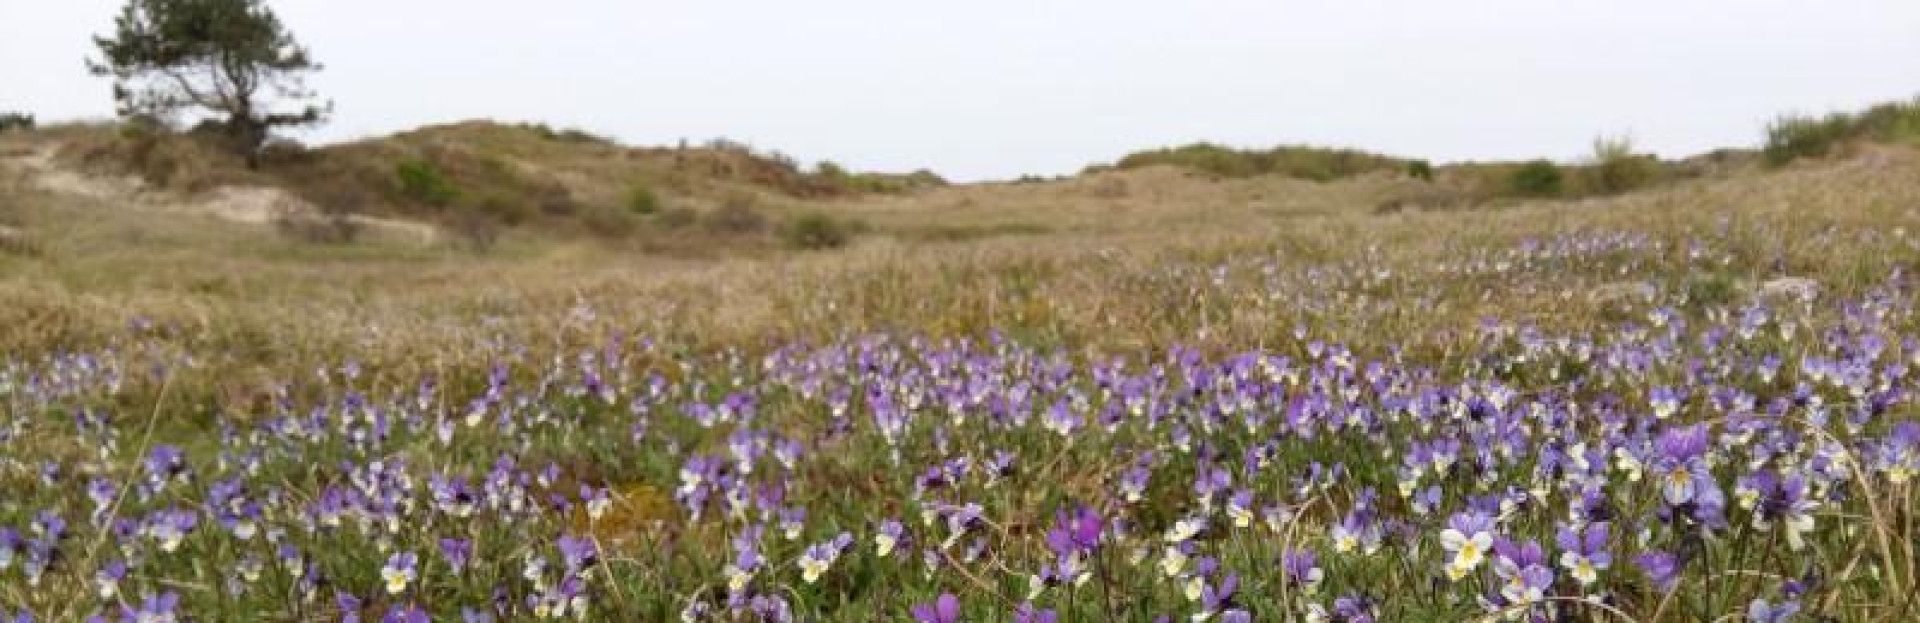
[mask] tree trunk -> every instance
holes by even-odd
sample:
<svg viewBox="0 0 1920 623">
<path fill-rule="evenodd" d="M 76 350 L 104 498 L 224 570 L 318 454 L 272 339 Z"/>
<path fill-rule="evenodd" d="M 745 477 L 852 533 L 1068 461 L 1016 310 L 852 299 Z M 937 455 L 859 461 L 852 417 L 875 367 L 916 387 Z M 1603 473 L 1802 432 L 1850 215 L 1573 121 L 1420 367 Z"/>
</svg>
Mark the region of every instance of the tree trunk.
<svg viewBox="0 0 1920 623">
<path fill-rule="evenodd" d="M 234 150 L 244 157 L 249 170 L 257 170 L 260 165 L 260 151 L 266 137 L 263 124 L 244 111 L 234 113 L 226 123 L 230 142 Z"/>
</svg>

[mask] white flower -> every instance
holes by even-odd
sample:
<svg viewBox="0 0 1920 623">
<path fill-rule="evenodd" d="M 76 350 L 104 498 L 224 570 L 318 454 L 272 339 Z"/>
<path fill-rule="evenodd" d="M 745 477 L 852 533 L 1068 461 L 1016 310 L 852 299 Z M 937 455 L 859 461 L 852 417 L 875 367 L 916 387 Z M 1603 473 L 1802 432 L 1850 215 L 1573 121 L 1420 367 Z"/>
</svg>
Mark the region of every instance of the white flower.
<svg viewBox="0 0 1920 623">
<path fill-rule="evenodd" d="M 1576 552 L 1569 551 L 1561 553 L 1560 564 L 1569 570 L 1572 576 L 1583 586 L 1592 585 L 1597 579 L 1597 568 L 1589 558 Z"/>
<path fill-rule="evenodd" d="M 1164 540 L 1170 543 L 1178 543 L 1186 541 L 1199 534 L 1206 526 L 1206 520 L 1202 517 L 1189 517 L 1175 522 L 1165 535 Z"/>
<path fill-rule="evenodd" d="M 1484 561 L 1486 553 L 1491 547 L 1493 538 L 1489 532 L 1478 532 L 1470 536 L 1464 534 L 1452 528 L 1447 528 L 1441 532 L 1441 544 L 1448 551 L 1454 553 L 1454 557 L 1445 570 L 1450 579 L 1458 581 L 1476 568 Z"/>
</svg>

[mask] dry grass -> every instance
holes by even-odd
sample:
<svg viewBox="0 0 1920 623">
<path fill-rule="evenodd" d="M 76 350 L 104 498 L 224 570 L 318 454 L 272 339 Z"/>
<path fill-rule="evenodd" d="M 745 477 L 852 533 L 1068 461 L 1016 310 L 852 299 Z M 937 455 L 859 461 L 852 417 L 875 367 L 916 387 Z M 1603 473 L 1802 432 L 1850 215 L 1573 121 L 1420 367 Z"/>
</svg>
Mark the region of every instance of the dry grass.
<svg viewBox="0 0 1920 623">
<path fill-rule="evenodd" d="M 1584 292 L 1626 279 L 1597 265 L 1491 276 L 1446 274 L 1449 263 L 1569 231 L 1643 231 L 1679 250 L 1689 237 L 1728 226 L 1753 235 L 1723 269 L 1731 280 L 1748 283 L 1779 274 L 1811 275 L 1842 291 L 1861 265 L 1912 262 L 1912 230 L 1920 200 L 1920 170 L 1911 151 L 1889 149 L 1846 161 L 1804 165 L 1776 173 L 1701 180 L 1618 198 L 1524 205 L 1494 210 L 1373 213 L 1373 205 L 1397 189 L 1393 180 L 1365 178 L 1324 184 L 1277 178 L 1212 180 L 1161 167 L 1108 173 L 1062 182 L 955 187 L 906 196 L 808 202 L 808 208 L 869 223 L 875 232 L 833 252 L 785 253 L 764 247 L 691 259 L 587 242 L 513 237 L 488 256 L 394 240 L 323 247 L 282 239 L 258 227 L 188 216 L 160 217 L 85 198 L 9 190 L 41 251 L 35 255 L 0 255 L 0 349 L 21 354 L 125 340 L 129 321 L 143 318 L 196 351 L 220 355 L 203 363 L 214 377 L 241 384 L 349 356 L 374 369 L 411 370 L 477 366 L 498 353 L 492 338 L 508 335 L 527 342 L 593 340 L 615 329 L 672 337 L 702 349 L 879 330 L 976 335 L 996 329 L 1055 344 L 1107 349 L 1152 348 L 1172 343 L 1259 344 L 1304 323 L 1363 345 L 1369 335 L 1420 336 L 1467 330 L 1492 313 L 1565 326 L 1586 326 L 1603 313 Z M 1309 278 L 1362 258 L 1389 268 L 1392 275 Z M 1217 286 L 1208 275 L 1220 265 L 1230 269 Z"/>
</svg>

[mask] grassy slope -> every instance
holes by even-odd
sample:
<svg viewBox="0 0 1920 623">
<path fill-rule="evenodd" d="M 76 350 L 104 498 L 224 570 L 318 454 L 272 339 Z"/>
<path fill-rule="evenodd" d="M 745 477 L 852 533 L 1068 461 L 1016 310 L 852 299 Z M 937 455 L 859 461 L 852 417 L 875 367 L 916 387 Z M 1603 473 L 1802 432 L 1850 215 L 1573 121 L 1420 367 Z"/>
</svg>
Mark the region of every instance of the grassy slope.
<svg viewBox="0 0 1920 623">
<path fill-rule="evenodd" d="M 1548 329 L 1593 330 L 1669 305 L 1703 317 L 1725 312 L 1766 279 L 1790 274 L 1815 278 L 1835 297 L 1855 297 L 1893 268 L 1920 261 L 1920 164 L 1909 150 L 1872 150 L 1851 159 L 1806 163 L 1776 172 L 1697 180 L 1613 199 L 1523 204 L 1500 209 L 1376 214 L 1372 206 L 1396 181 L 1370 178 L 1323 184 L 1268 178 L 1214 182 L 1162 168 L 1120 172 L 1056 183 L 950 188 L 907 196 L 812 201 L 806 206 L 868 221 L 876 231 L 843 250 L 808 254 L 764 249 L 694 260 L 560 238 L 517 238 L 490 255 L 376 239 L 341 247 L 307 245 L 276 236 L 266 229 L 202 217 L 158 215 L 117 204 L 25 190 L 22 180 L 0 178 L 11 219 L 35 238 L 36 252 L 0 257 L 0 351 L 21 359 L 106 345 L 191 354 L 195 363 L 163 386 L 135 386 L 116 397 L 126 413 L 161 413 L 158 439 L 188 439 L 194 456 L 211 455 L 210 409 L 244 419 L 263 412 L 278 382 L 313 387 L 309 372 L 357 361 L 376 396 L 430 375 L 466 396 L 497 358 L 538 361 L 602 343 L 615 332 L 647 336 L 671 350 L 758 353 L 781 342 L 885 331 L 937 336 L 1006 333 L 1036 347 L 1077 353 L 1148 355 L 1177 342 L 1216 352 L 1288 342 L 1296 325 L 1375 358 L 1395 346 L 1417 361 L 1470 364 L 1449 354 L 1489 316 Z M 660 503 L 675 467 L 662 455 L 628 457 L 606 438 L 540 438 L 535 455 L 597 461 L 616 482 L 653 482 L 633 495 Z M 1038 465 L 1029 478 L 1053 495 L 1087 499 L 1120 464 L 1102 446 L 1083 447 L 1065 464 Z M 690 532 L 689 560 L 656 561 L 634 585 L 689 591 L 716 574 L 724 553 L 720 534 Z M 886 486 L 872 452 L 822 460 L 800 478 L 806 492 Z M 396 451 L 423 465 L 446 460 L 481 465 L 504 447 L 476 441 L 447 452 L 415 439 Z M 62 421 L 33 431 L 39 456 L 86 459 Z M 657 618 L 677 606 L 665 590 L 608 599 Z M 835 612 L 857 621 L 897 615 L 872 594 Z M 355 570 L 348 584 L 371 587 L 378 559 L 334 560 Z M 814 506 L 820 516 L 853 516 L 860 501 L 836 498 Z M 859 562 L 847 576 L 876 587 L 888 569 Z M 1642 282 L 1658 286 L 1651 301 L 1606 295 Z M 1037 510 L 1058 500 L 994 500 L 993 508 Z M 57 584 L 33 600 L 44 609 L 72 584 Z M 515 558 L 495 556 L 489 574 L 516 564 Z M 361 556 L 374 549 L 356 541 L 338 548 Z M 1039 524 L 1046 518 L 1003 516 L 998 521 Z M 648 361 L 648 369 L 676 373 L 674 365 Z M 31 480 L 5 484 L 35 491 Z"/>
<path fill-rule="evenodd" d="M 1361 336 L 1388 326 L 1398 335 L 1462 328 L 1489 311 L 1577 324 L 1594 313 L 1577 295 L 1585 289 L 1630 278 L 1680 280 L 1689 275 L 1621 276 L 1569 265 L 1564 271 L 1492 280 L 1467 276 L 1353 285 L 1347 314 L 1295 302 L 1196 298 L 1186 276 L 1252 257 L 1281 268 L 1272 276 L 1235 274 L 1234 279 L 1283 279 L 1308 266 L 1378 260 L 1400 275 L 1417 274 L 1473 248 L 1482 254 L 1560 232 L 1623 228 L 1672 242 L 1728 224 L 1757 232 L 1724 269 L 1728 279 L 1751 282 L 1779 273 L 1809 275 L 1843 288 L 1858 265 L 1898 261 L 1899 238 L 1832 249 L 1829 228 L 1910 224 L 1920 200 L 1920 174 L 1911 152 L 1892 148 L 1848 159 L 1681 184 L 1613 199 L 1537 203 L 1493 210 L 1373 214 L 1372 205 L 1405 181 L 1373 176 L 1325 184 L 1271 177 L 1215 181 L 1164 168 L 1109 172 L 1061 182 L 961 186 L 897 196 L 870 196 L 794 203 L 868 222 L 875 231 L 841 252 L 799 253 L 764 249 L 692 260 L 567 239 L 517 238 L 489 256 L 378 239 L 340 247 L 304 245 L 249 226 L 191 217 L 160 217 L 86 199 L 10 190 L 40 249 L 36 255 L 0 255 L 0 294 L 17 303 L 0 310 L 0 344 L 15 352 L 112 340 L 136 312 L 232 359 L 231 365 L 285 369 L 351 351 L 372 363 L 400 366 L 444 365 L 472 347 L 483 327 L 507 326 L 539 336 L 565 330 L 552 321 L 576 309 L 717 345 L 878 329 L 973 334 L 992 326 L 1073 345 L 1156 346 L 1178 341 L 1257 343 L 1312 315 Z M 571 171 L 591 166 L 503 144 L 486 150 Z"/>
</svg>

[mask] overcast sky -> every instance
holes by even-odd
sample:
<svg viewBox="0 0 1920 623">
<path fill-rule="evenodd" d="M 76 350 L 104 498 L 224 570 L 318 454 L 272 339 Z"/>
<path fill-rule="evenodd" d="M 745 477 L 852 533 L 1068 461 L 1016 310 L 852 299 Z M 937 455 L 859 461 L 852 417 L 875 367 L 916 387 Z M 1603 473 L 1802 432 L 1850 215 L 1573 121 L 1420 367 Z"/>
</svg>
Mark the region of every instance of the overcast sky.
<svg viewBox="0 0 1920 623">
<path fill-rule="evenodd" d="M 725 136 L 813 161 L 827 158 L 861 169 L 931 168 L 960 180 L 1071 172 L 1135 149 L 1205 139 L 1244 147 L 1299 142 L 1357 147 L 1442 160 L 1581 156 L 1597 134 L 1631 134 L 1640 146 L 1671 156 L 1755 142 L 1766 119 L 1785 111 L 1821 112 L 1920 94 L 1920 3 L 1913 0 L 1253 0 L 1249 1 L 847 0 L 545 0 L 282 0 L 269 3 L 327 67 L 312 83 L 338 103 L 334 120 L 302 138 L 331 141 L 386 133 L 423 124 L 481 117 L 577 126 L 641 145 Z M 121 0 L 8 1 L 0 19 L 0 110 L 27 110 L 46 120 L 110 115 L 109 85 L 83 71 L 91 35 L 106 31 Z"/>
</svg>

